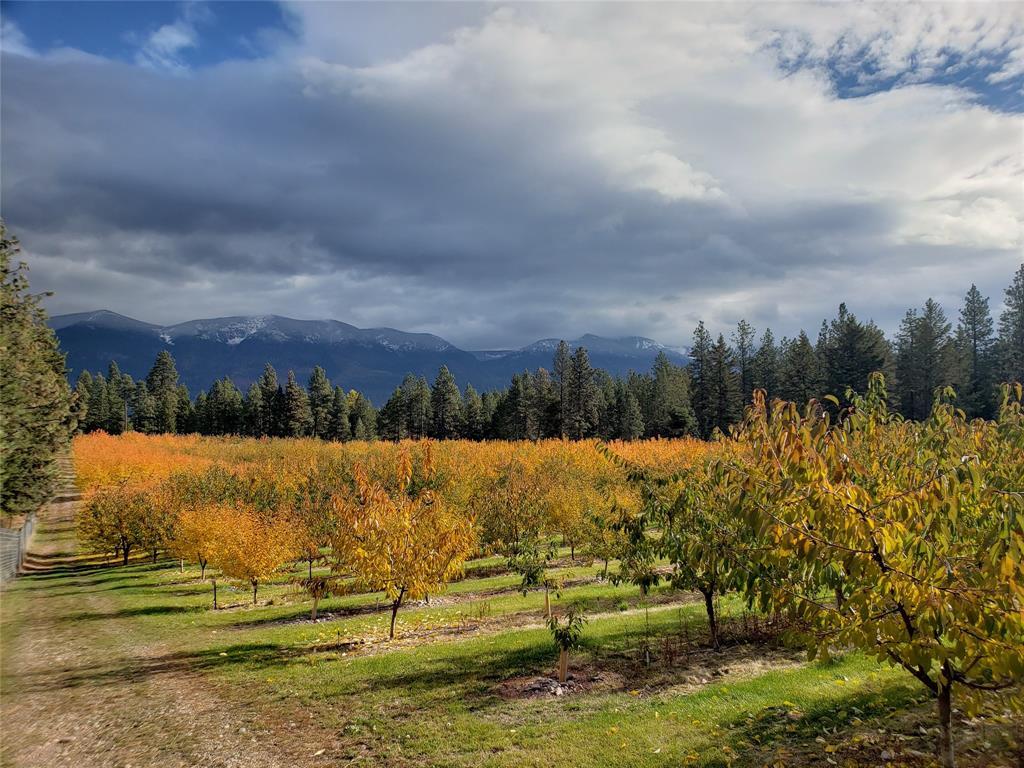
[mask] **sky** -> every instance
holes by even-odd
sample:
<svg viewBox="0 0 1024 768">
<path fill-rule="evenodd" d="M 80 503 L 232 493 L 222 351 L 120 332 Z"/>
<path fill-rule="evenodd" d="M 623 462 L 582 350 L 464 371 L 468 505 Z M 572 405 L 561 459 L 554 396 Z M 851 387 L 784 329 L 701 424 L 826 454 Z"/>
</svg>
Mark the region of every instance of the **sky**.
<svg viewBox="0 0 1024 768">
<path fill-rule="evenodd" d="M 669 3 L 331 3 L 2 2 L 0 215 L 22 242 L 34 290 L 54 290 L 46 305 L 52 314 L 105 308 L 157 324 L 236 314 L 278 314 L 436 333 L 464 348 L 512 348 L 546 337 L 645 335 L 669 345 L 687 345 L 698 319 L 725 333 L 741 318 L 781 335 L 816 329 L 844 300 L 857 315 L 893 331 L 907 308 L 935 297 L 954 321 L 963 293 L 975 282 L 998 311 L 1004 290 L 1024 256 L 1024 5 L 1017 3 L 895 4 Z"/>
</svg>

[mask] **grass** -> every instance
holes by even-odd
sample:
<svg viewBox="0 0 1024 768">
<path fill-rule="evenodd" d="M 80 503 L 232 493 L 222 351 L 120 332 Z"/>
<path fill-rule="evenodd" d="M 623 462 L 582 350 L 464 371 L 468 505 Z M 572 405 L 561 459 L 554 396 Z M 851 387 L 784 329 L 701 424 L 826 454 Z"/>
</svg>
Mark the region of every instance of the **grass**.
<svg viewBox="0 0 1024 768">
<path fill-rule="evenodd" d="M 581 687 L 563 696 L 518 694 L 517 683 L 553 674 L 557 656 L 542 620 L 543 592 L 518 593 L 518 577 L 495 571 L 501 560 L 472 563 L 466 577 L 429 605 L 411 604 L 400 611 L 397 641 L 385 642 L 388 617 L 379 595 L 366 594 L 329 598 L 321 603 L 322 622 L 308 622 L 309 601 L 284 578 L 260 588 L 260 606 L 251 608 L 249 586 L 218 583 L 222 610 L 211 611 L 211 584 L 198 580 L 198 570 L 167 561 L 118 567 L 80 563 L 23 578 L 4 594 L 2 633 L 5 651 L 16 636 L 29 630 L 40 612 L 87 643 L 117 642 L 95 629 L 113 622 L 149 653 L 126 666 L 112 649 L 110 663 L 69 665 L 59 679 L 68 690 L 197 674 L 234 703 L 224 718 L 235 725 L 257 714 L 269 732 L 300 732 L 298 764 L 484 766 L 723 766 L 884 764 L 883 753 L 900 756 L 895 765 L 930 765 L 929 702 L 909 675 L 853 652 L 829 663 L 807 663 L 801 653 L 743 625 L 741 604 L 733 598 L 721 601 L 728 646 L 719 654 L 707 649 L 703 606 L 663 585 L 652 592 L 649 611 L 641 610 L 637 589 L 594 580 L 598 566 L 568 566 L 556 571 L 569 585 L 552 601 L 556 611 L 572 602 L 586 605 L 591 618 L 569 667 Z M 983 747 L 968 739 L 964 764 L 1011 765 L 1017 740 L 1012 726 L 985 726 Z M 29 687 L 4 654 L 5 692 Z M 644 663 L 643 645 L 651 648 L 652 664 Z"/>
</svg>

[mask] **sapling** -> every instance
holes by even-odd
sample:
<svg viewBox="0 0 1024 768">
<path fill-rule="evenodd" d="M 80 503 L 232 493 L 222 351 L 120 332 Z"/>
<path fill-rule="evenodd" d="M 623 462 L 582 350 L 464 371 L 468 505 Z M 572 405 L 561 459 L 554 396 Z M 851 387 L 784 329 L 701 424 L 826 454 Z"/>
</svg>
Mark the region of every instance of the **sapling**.
<svg viewBox="0 0 1024 768">
<path fill-rule="evenodd" d="M 548 625 L 556 646 L 559 650 L 558 677 L 559 683 L 566 683 L 569 651 L 579 648 L 583 627 L 586 621 L 583 611 L 578 609 L 574 606 L 570 606 L 565 616 L 565 622 L 561 623 L 558 616 L 552 615 L 548 620 Z"/>
</svg>

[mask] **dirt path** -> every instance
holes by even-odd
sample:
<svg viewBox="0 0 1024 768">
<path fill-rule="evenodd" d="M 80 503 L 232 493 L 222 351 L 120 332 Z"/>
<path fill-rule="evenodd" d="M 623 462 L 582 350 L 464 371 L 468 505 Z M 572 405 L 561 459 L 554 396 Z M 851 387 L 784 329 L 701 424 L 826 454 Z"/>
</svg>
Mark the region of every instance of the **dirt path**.
<svg viewBox="0 0 1024 768">
<path fill-rule="evenodd" d="M 168 649 L 140 643 L 134 636 L 131 617 L 118 617 L 108 591 L 87 589 L 91 576 L 102 572 L 76 558 L 73 518 L 77 502 L 70 492 L 45 510 L 26 566 L 31 574 L 21 578 L 3 595 L 3 685 L 0 700 L 0 719 L 3 723 L 0 764 L 14 768 L 186 766 L 268 768 L 301 764 L 309 748 L 294 741 L 289 734 L 271 733 L 258 714 L 238 700 L 228 700 L 216 686 L 184 662 L 168 666 L 161 661 L 170 657 Z M 114 617 L 106 621 L 71 622 L 67 617 L 83 611 L 112 613 Z"/>
</svg>

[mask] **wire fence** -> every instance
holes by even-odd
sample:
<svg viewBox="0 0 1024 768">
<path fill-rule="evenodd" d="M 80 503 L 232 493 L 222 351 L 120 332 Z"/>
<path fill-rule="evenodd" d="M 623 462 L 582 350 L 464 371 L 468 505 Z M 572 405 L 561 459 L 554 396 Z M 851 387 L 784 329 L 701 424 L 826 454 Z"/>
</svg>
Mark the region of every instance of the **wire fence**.
<svg viewBox="0 0 1024 768">
<path fill-rule="evenodd" d="M 20 570 L 36 525 L 36 512 L 28 515 L 20 529 L 0 528 L 0 585 L 14 578 Z"/>
</svg>

